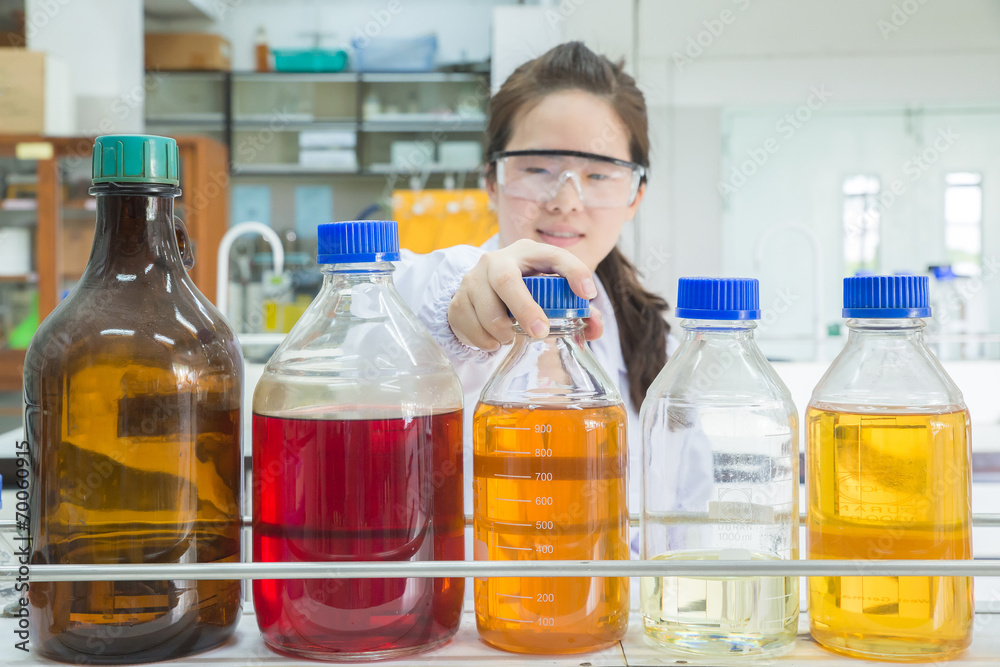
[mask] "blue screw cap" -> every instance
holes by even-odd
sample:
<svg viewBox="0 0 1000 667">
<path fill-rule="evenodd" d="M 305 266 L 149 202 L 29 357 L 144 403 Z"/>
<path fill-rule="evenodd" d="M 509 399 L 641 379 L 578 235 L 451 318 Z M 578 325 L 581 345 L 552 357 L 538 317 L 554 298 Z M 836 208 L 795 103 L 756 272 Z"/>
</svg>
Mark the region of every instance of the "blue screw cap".
<svg viewBox="0 0 1000 667">
<path fill-rule="evenodd" d="M 929 282 L 927 276 L 897 275 L 889 276 L 878 275 L 874 276 L 858 276 L 844 278 L 843 289 L 843 318 L 919 318 L 932 316 L 929 304 Z"/>
<path fill-rule="evenodd" d="M 318 247 L 317 264 L 382 262 L 399 260 L 398 224 L 394 221 L 374 221 L 364 220 L 327 223 L 318 225 Z"/>
<path fill-rule="evenodd" d="M 522 278 L 532 297 L 543 310 L 547 317 L 564 319 L 589 317 L 589 300 L 577 296 L 572 290 L 567 279 L 560 276 L 532 276 Z"/>
<path fill-rule="evenodd" d="M 699 277 L 695 278 L 679 278 L 677 304 L 675 311 L 676 316 L 685 319 L 725 320 L 760 320 L 759 297 L 759 281 L 753 278 L 714 278 Z"/>
</svg>

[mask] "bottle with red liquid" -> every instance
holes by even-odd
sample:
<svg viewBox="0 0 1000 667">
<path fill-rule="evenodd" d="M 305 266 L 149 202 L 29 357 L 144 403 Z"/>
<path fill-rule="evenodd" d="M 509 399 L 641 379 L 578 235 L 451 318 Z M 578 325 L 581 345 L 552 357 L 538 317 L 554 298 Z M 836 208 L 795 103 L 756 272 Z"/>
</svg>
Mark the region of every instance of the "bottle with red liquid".
<svg viewBox="0 0 1000 667">
<path fill-rule="evenodd" d="M 462 388 L 448 360 L 403 301 L 392 283 L 393 261 L 399 258 L 397 224 L 386 220 L 320 224 L 318 261 L 325 277 L 321 291 L 268 362 L 253 399 L 253 552 L 257 562 L 324 562 L 463 560 Z M 465 584 L 461 577 L 431 578 L 257 580 L 253 587 L 256 617 L 267 644 L 279 653 L 335 661 L 388 659 L 432 649 L 448 640 L 459 629 Z"/>
</svg>

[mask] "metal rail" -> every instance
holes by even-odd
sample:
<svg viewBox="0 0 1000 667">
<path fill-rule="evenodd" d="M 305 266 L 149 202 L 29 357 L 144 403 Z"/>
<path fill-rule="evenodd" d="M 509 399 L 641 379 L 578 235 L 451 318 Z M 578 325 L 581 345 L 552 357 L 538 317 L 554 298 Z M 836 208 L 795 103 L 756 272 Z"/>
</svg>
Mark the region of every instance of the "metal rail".
<svg viewBox="0 0 1000 667">
<path fill-rule="evenodd" d="M 679 576 L 728 578 L 740 576 L 1000 576 L 1000 559 L 968 560 L 779 560 L 763 561 L 737 560 L 698 561 L 631 560 L 609 561 L 398 561 L 267 563 L 248 562 L 229 563 L 77 565 L 20 565 L 0 566 L 0 582 L 20 579 L 36 582 L 95 581 L 130 581 L 156 579 L 190 579 L 194 580 L 263 579 L 402 578 L 478 577 Z M 648 522 L 678 524 L 707 522 L 707 513 L 646 514 Z M 974 514 L 973 525 L 977 527 L 1000 527 L 1000 514 Z M 17 521 L 3 520 L 0 524 L 0 532 L 15 532 Z M 252 517 L 244 516 L 242 522 L 244 529 L 251 529 Z M 639 522 L 639 514 L 631 514 L 630 523 L 635 527 Z M 471 525 L 472 517 L 466 516 L 466 523 Z"/>
<path fill-rule="evenodd" d="M 153 564 L 0 566 L 0 581 L 22 580 L 32 582 L 99 581 L 131 581 L 157 579 L 204 580 L 253 579 L 418 578 L 465 577 L 590 577 L 677 576 L 722 578 L 763 576 L 1000 576 L 1000 559 L 943 561 L 927 560 L 808 560 L 628 561 L 494 561 L 352 562 Z"/>
<path fill-rule="evenodd" d="M 686 524 L 695 523 L 717 523 L 717 519 L 710 518 L 707 512 L 690 512 L 688 513 L 646 513 L 646 521 L 654 523 Z M 992 527 L 1000 527 L 1000 514 L 987 513 L 973 514 L 972 525 L 979 528 Z M 0 532 L 11 531 L 17 529 L 17 522 L 13 520 L 0 520 Z M 630 526 L 637 527 L 640 523 L 640 514 L 630 514 L 629 520 Z M 252 525 L 252 518 L 248 516 L 242 516 L 242 527 L 249 529 Z M 808 517 L 804 513 L 799 516 L 799 523 L 804 526 Z M 465 515 L 465 525 L 472 525 L 473 519 L 472 515 Z"/>
</svg>

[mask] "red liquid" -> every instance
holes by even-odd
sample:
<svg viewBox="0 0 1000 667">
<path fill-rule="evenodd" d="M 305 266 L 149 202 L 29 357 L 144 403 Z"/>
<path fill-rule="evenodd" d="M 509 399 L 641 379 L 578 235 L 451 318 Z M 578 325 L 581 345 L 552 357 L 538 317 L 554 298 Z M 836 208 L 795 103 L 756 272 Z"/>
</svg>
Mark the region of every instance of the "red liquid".
<svg viewBox="0 0 1000 667">
<path fill-rule="evenodd" d="M 291 419 L 253 415 L 253 552 L 257 562 L 464 560 L 463 528 L 462 411 L 431 416 L 402 419 L 340 421 Z M 464 578 L 406 579 L 294 580 L 258 580 L 253 583 L 254 601 L 259 628 L 268 644 L 280 651 L 322 659 L 348 659 L 357 653 L 368 659 L 397 656 L 432 648 L 456 633 L 460 622 L 464 592 Z"/>
</svg>

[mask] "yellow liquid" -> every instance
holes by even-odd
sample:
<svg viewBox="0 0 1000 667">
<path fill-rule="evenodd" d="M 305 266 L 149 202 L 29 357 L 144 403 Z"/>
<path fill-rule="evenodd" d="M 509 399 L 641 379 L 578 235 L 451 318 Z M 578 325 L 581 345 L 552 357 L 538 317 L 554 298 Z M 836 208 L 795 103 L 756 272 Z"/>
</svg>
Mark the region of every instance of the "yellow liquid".
<svg viewBox="0 0 1000 667">
<path fill-rule="evenodd" d="M 968 411 L 931 414 L 847 413 L 810 408 L 807 412 L 809 495 L 808 520 L 808 554 L 811 559 L 971 559 L 970 461 Z M 813 638 L 829 649 L 852 656 L 901 661 L 917 661 L 954 656 L 972 642 L 973 588 L 970 577 L 864 577 L 809 577 L 809 613 Z"/>
<path fill-rule="evenodd" d="M 578 560 L 629 559 L 628 545 L 626 412 L 619 406 L 567 410 L 514 408 L 480 403 L 474 416 L 474 514 L 475 556 L 477 560 Z M 494 646 L 514 652 L 560 654 L 594 650 L 617 642 L 628 628 L 629 578 L 576 577 L 570 578 L 521 578 L 475 579 L 475 605 L 478 629 L 483 639 Z"/>
<path fill-rule="evenodd" d="M 202 373 L 198 383 L 182 384 L 173 371 L 141 365 L 124 358 L 101 358 L 91 364 L 80 363 L 67 377 L 45 384 L 61 392 L 57 398 L 46 397 L 46 411 L 28 403 L 28 439 L 38 460 L 32 516 L 33 563 L 91 564 L 239 562 L 240 555 L 240 508 L 239 389 L 230 375 Z M 175 580 L 31 582 L 29 598 L 34 649 L 49 657 L 69 662 L 134 663 L 168 659 L 223 643 L 234 631 L 242 609 L 240 580 Z"/>
</svg>

